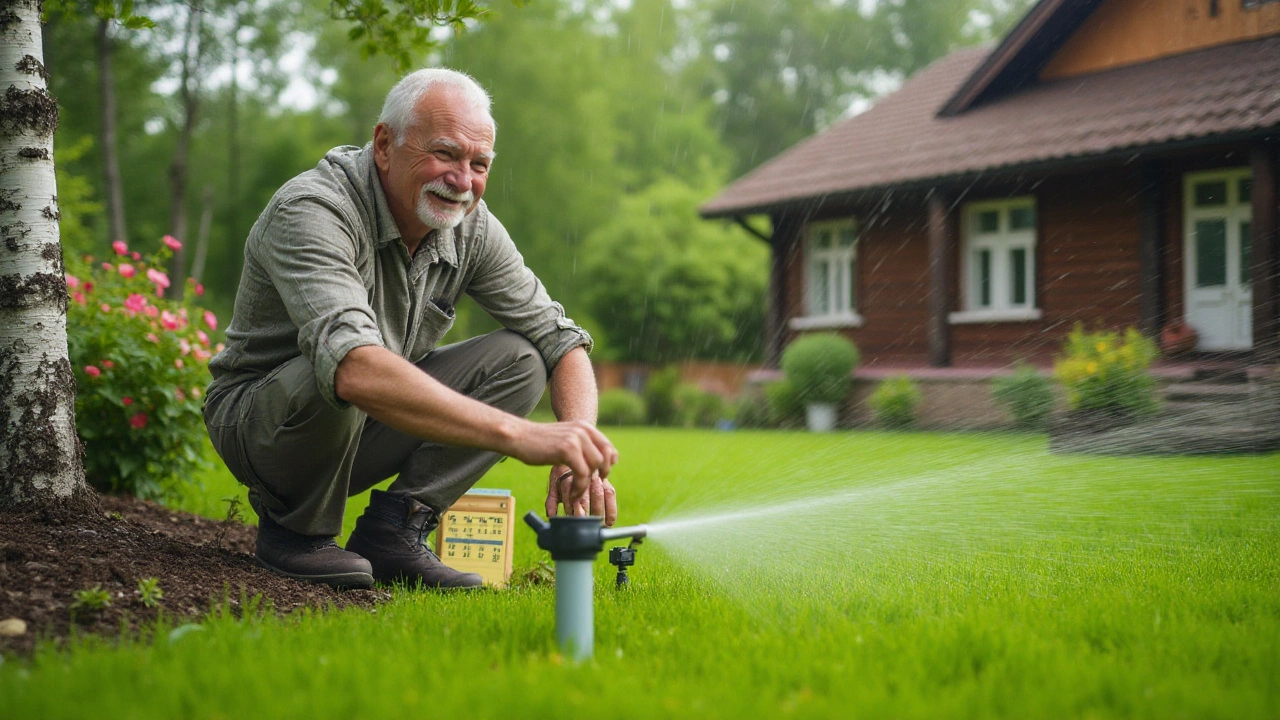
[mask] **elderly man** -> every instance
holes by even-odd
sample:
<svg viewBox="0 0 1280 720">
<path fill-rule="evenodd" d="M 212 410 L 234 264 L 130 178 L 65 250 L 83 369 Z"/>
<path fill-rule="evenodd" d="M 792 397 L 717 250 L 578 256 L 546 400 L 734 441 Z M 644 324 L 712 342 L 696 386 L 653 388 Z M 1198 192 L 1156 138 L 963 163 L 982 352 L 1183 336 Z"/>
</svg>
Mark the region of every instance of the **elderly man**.
<svg viewBox="0 0 1280 720">
<path fill-rule="evenodd" d="M 205 420 L 214 446 L 248 493 L 260 521 L 256 555 L 262 565 L 284 576 L 342 587 L 369 587 L 376 581 L 400 580 L 435 588 L 477 587 L 481 577 L 447 568 L 422 542 L 441 514 L 503 456 L 552 467 L 545 510 L 616 517 L 615 493 L 606 478 L 618 452 L 596 427 L 596 387 L 587 354 L 592 339 L 553 302 L 517 251 L 509 235 L 481 200 L 493 161 L 496 130 L 488 95 L 472 78 L 448 69 L 426 69 L 408 75 L 390 91 L 370 145 L 334 148 L 316 167 L 287 182 L 274 196 L 247 237 L 244 268 L 224 349 L 209 363 L 214 379 L 206 395 Z M 454 320 L 454 305 L 464 291 L 507 329 L 437 349 Z M 347 498 L 398 474 L 386 491 L 375 491 L 343 550 L 336 545 Z M 549 380 L 556 424 L 526 421 Z"/>
</svg>

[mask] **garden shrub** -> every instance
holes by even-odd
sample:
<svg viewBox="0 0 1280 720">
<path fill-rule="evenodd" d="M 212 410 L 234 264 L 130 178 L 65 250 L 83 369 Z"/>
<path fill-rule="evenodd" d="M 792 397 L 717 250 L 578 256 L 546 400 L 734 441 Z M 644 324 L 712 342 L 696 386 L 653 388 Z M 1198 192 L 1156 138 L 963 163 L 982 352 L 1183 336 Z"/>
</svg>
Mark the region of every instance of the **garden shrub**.
<svg viewBox="0 0 1280 720">
<path fill-rule="evenodd" d="M 172 493 L 195 470 L 205 465 L 201 395 L 210 379 L 206 364 L 213 351 L 209 334 L 218 328 L 215 314 L 194 305 L 204 288 L 191 281 L 182 302 L 163 298 L 170 281 L 161 268 L 179 242 L 166 235 L 164 248 L 146 259 L 119 240 L 112 244 L 118 257 L 96 265 L 90 257 L 69 262 L 66 279 L 71 300 L 67 316 L 69 352 L 77 383 L 76 416 L 78 432 L 84 443 L 86 479 L 99 490 L 153 498 Z"/>
<path fill-rule="evenodd" d="M 852 372 L 860 359 L 856 346 L 845 337 L 832 333 L 823 333 L 804 336 L 790 344 L 783 353 L 781 365 L 787 380 L 794 389 L 801 404 L 816 403 L 841 404 L 848 394 L 852 380 Z"/>
<path fill-rule="evenodd" d="M 736 427 L 748 429 L 758 429 L 767 428 L 772 425 L 770 407 L 763 391 L 744 390 L 734 402 L 733 411 L 733 419 Z"/>
<path fill-rule="evenodd" d="M 1155 343 L 1130 326 L 1122 335 L 1111 331 L 1087 332 L 1078 324 L 1067 337 L 1062 355 L 1055 363 L 1055 375 L 1063 385 L 1070 409 L 1138 417 L 1153 414 L 1158 408 L 1155 380 L 1147 371 L 1158 352 Z"/>
<path fill-rule="evenodd" d="M 764 394 L 769 412 L 771 424 L 776 427 L 785 428 L 794 428 L 803 426 L 805 409 L 804 405 L 794 387 L 787 379 L 767 383 L 764 387 Z"/>
<path fill-rule="evenodd" d="M 714 427 L 721 420 L 725 410 L 725 401 L 718 393 L 704 391 L 694 384 L 682 384 L 676 389 L 675 398 L 679 424 L 684 427 Z"/>
<path fill-rule="evenodd" d="M 615 388 L 601 392 L 598 402 L 598 413 L 599 423 L 605 425 L 640 425 L 646 421 L 646 410 L 643 398 L 638 394 L 626 388 Z"/>
<path fill-rule="evenodd" d="M 879 423 L 888 427 L 905 427 L 914 422 L 916 410 L 922 399 L 922 394 L 917 384 L 904 374 L 883 380 L 867 400 Z"/>
<path fill-rule="evenodd" d="M 650 373 L 645 384 L 643 395 L 650 423 L 657 425 L 673 425 L 677 423 L 676 390 L 680 383 L 680 372 L 678 367 L 670 366 Z"/>
<path fill-rule="evenodd" d="M 992 396 L 999 403 L 1008 408 L 1017 425 L 1026 428 L 1043 428 L 1052 412 L 1054 400 L 1051 381 L 1030 364 L 1018 362 L 1012 374 L 994 379 L 992 383 Z"/>
</svg>

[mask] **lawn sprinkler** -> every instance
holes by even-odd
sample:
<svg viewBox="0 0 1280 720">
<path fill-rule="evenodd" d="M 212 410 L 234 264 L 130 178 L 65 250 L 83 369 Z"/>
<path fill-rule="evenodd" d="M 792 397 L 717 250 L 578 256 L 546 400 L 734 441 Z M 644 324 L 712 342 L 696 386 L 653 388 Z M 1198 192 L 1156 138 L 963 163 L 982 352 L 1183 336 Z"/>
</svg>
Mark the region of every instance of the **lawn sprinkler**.
<svg viewBox="0 0 1280 720">
<path fill-rule="evenodd" d="M 594 648 L 593 588 L 593 562 L 608 541 L 629 538 L 634 540 L 628 548 L 614 548 L 630 555 L 619 555 L 625 564 L 613 563 L 619 567 L 619 584 L 625 583 L 625 567 L 635 563 L 635 545 L 648 534 L 648 525 L 613 528 L 604 528 L 602 518 L 595 516 L 582 517 L 560 516 L 546 521 L 531 510 L 524 517 L 526 523 L 536 532 L 538 547 L 550 552 L 555 565 L 556 587 L 556 633 L 559 646 L 576 661 L 591 658 Z"/>
<path fill-rule="evenodd" d="M 633 537 L 633 540 L 626 546 L 616 546 L 610 549 L 609 562 L 617 568 L 617 573 L 615 585 L 619 590 L 628 587 L 629 579 L 627 568 L 635 564 L 636 550 L 643 540 L 643 536 Z"/>
</svg>

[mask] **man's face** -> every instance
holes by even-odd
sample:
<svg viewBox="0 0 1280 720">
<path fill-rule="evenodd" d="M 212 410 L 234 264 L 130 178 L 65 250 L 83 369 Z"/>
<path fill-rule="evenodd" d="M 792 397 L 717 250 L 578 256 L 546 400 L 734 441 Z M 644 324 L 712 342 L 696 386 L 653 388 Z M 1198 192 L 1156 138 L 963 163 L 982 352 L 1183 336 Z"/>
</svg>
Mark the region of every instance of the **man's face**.
<svg viewBox="0 0 1280 720">
<path fill-rule="evenodd" d="M 463 101 L 453 89 L 437 87 L 423 97 L 416 107 L 417 122 L 405 131 L 404 145 L 397 145 L 390 129 L 380 124 L 375 128 L 374 145 L 375 157 L 389 205 L 407 242 L 414 243 L 432 230 L 455 227 L 478 203 L 484 191 L 493 157 L 494 127 L 487 114 Z"/>
</svg>

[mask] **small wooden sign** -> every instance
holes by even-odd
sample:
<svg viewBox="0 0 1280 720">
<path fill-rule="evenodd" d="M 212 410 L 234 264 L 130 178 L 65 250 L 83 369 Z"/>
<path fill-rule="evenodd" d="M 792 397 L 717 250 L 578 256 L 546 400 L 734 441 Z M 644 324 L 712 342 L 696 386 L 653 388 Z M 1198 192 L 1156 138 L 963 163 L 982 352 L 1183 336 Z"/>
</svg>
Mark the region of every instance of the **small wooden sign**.
<svg viewBox="0 0 1280 720">
<path fill-rule="evenodd" d="M 506 587 L 512 571 L 512 557 L 515 517 L 515 500 L 509 490 L 473 489 L 464 495 L 444 513 L 436 533 L 436 553 L 446 565 L 458 571 L 479 573 L 488 585 L 499 588 Z"/>
</svg>

